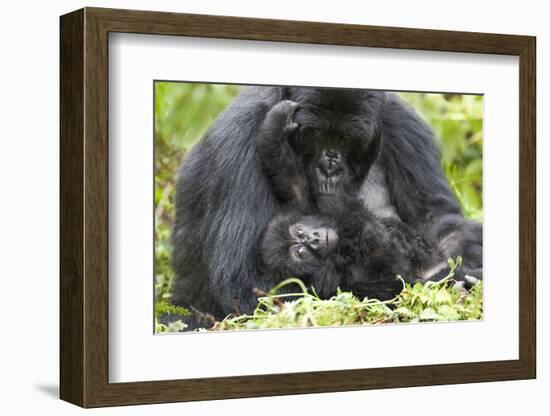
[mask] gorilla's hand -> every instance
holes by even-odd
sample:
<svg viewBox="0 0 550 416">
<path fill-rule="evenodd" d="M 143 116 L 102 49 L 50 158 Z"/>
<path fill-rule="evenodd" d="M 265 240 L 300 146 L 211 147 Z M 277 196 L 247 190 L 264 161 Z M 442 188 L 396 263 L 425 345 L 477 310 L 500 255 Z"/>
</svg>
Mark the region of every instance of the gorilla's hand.
<svg viewBox="0 0 550 416">
<path fill-rule="evenodd" d="M 298 103 L 288 100 L 283 100 L 274 105 L 267 113 L 257 137 L 257 147 L 263 171 L 270 180 L 273 192 L 281 202 L 288 204 L 302 213 L 309 212 L 311 208 L 310 192 L 306 175 L 299 159 L 287 140 L 297 129 L 298 125 L 294 120 L 294 115 L 298 107 Z"/>
<path fill-rule="evenodd" d="M 299 106 L 296 102 L 288 100 L 283 100 L 274 105 L 268 112 L 261 128 L 262 132 L 258 137 L 262 140 L 266 140 L 281 141 L 286 139 L 298 128 L 298 124 L 293 120 L 295 112 Z"/>
<path fill-rule="evenodd" d="M 453 280 L 455 280 L 455 286 L 461 288 L 465 290 L 469 290 L 473 288 L 482 278 L 482 269 L 474 270 L 467 270 L 462 271 L 453 277 Z"/>
</svg>

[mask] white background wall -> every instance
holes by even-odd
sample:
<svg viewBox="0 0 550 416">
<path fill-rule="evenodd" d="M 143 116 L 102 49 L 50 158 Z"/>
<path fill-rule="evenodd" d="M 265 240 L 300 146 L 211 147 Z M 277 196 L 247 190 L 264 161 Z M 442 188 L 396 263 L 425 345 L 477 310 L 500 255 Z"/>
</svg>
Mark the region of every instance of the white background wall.
<svg viewBox="0 0 550 416">
<path fill-rule="evenodd" d="M 277 415 L 305 412 L 319 415 L 359 411 L 365 415 L 385 411 L 391 414 L 426 415 L 513 414 L 550 408 L 547 397 L 550 386 L 550 365 L 543 349 L 548 343 L 548 330 L 543 332 L 547 310 L 543 303 L 550 300 L 550 295 L 542 279 L 549 264 L 544 257 L 544 243 L 550 236 L 549 224 L 541 218 L 550 201 L 542 186 L 549 173 L 542 164 L 550 159 L 550 146 L 544 139 L 543 121 L 546 103 L 550 102 L 550 89 L 545 62 L 550 54 L 550 29 L 545 2 L 533 0 L 513 1 L 408 1 L 360 2 L 351 0 L 313 1 L 280 0 L 268 2 L 237 0 L 223 2 L 212 0 L 163 1 L 159 0 L 93 1 L 86 2 L 62 0 L 34 2 L 20 0 L 16 2 L 3 2 L 0 10 L 1 82 L 0 94 L 1 136 L 0 158 L 2 201 L 0 205 L 0 249 L 2 288 L 0 305 L 2 336 L 0 343 L 0 409 L 5 414 L 75 414 L 83 411 L 58 400 L 58 165 L 59 158 L 58 137 L 59 40 L 58 16 L 84 6 L 96 6 L 333 22 L 537 35 L 538 87 L 538 311 L 539 355 L 537 380 L 345 393 L 295 396 L 93 410 L 87 414 L 180 414 L 209 415 L 219 413 Z"/>
</svg>

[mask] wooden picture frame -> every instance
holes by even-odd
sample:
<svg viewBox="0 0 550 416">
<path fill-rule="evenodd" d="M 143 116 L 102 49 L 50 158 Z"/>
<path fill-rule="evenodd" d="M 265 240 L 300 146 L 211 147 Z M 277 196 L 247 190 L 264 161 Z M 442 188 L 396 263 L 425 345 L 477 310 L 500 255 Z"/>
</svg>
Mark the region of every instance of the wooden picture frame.
<svg viewBox="0 0 550 416">
<path fill-rule="evenodd" d="M 311 393 L 524 379 L 536 378 L 536 307 L 535 274 L 536 232 L 535 65 L 536 41 L 534 37 L 523 36 L 291 21 L 92 8 L 86 8 L 62 16 L 60 22 L 60 43 L 61 85 L 60 98 L 61 164 L 60 263 L 60 395 L 62 399 L 83 407 L 91 407 Z M 108 36 L 112 32 L 285 42 L 510 55 L 519 56 L 520 184 L 519 356 L 517 360 L 347 370 L 127 383 L 109 383 L 108 374 L 108 111 Z"/>
</svg>

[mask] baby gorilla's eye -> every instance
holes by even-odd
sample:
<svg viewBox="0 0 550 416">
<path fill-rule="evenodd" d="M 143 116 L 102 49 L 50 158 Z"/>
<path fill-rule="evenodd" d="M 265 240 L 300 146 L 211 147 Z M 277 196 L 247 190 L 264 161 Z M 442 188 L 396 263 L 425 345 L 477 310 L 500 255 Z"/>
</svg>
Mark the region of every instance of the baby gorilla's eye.
<svg viewBox="0 0 550 416">
<path fill-rule="evenodd" d="M 296 245 L 294 246 L 293 246 L 291 251 L 293 256 L 296 260 L 303 260 L 307 255 L 307 249 L 302 245 Z"/>
<path fill-rule="evenodd" d="M 300 238 L 304 236 L 304 232 L 303 232 L 302 228 L 298 228 L 296 231 L 296 233 L 297 237 L 301 237 Z"/>
</svg>

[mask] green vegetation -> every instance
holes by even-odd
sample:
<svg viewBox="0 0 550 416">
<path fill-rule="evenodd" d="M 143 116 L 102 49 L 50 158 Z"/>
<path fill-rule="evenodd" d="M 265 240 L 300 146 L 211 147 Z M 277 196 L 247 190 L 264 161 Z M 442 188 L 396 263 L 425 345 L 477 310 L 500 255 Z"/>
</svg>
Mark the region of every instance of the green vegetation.
<svg viewBox="0 0 550 416">
<path fill-rule="evenodd" d="M 215 329 L 277 328 L 285 321 L 284 327 L 309 325 L 345 325 L 357 323 L 372 323 L 477 319 L 482 316 L 482 287 L 481 282 L 468 292 L 463 292 L 445 281 L 434 284 L 407 286 L 398 298 L 386 303 L 370 300 L 360 300 L 347 293 L 341 293 L 329 300 L 321 300 L 312 294 L 282 298 L 274 292 L 261 296 L 258 308 L 252 316 L 230 317 L 215 325 Z M 170 263 L 171 256 L 170 235 L 174 217 L 174 194 L 176 174 L 184 155 L 203 135 L 217 116 L 239 92 L 241 87 L 233 85 L 223 85 L 156 82 L 155 87 L 155 273 L 156 315 L 163 313 L 185 314 L 184 308 L 168 311 L 172 281 L 174 276 Z M 482 96 L 447 94 L 401 93 L 401 97 L 413 107 L 433 129 L 440 142 L 442 168 L 467 217 L 482 220 Z M 157 332 L 180 331 L 184 326 L 179 322 L 168 326 L 157 324 Z M 343 311 L 350 314 L 345 318 Z"/>
<path fill-rule="evenodd" d="M 258 306 L 252 315 L 229 316 L 222 321 L 215 324 L 212 330 L 235 330 L 289 328 L 316 326 L 333 326 L 396 323 L 469 320 L 482 319 L 482 282 L 477 283 L 469 292 L 452 285 L 452 278 L 455 269 L 460 263 L 452 264 L 448 277 L 438 282 L 418 283 L 413 286 L 404 283 L 404 289 L 398 296 L 391 300 L 383 302 L 373 299 L 358 299 L 348 292 L 340 292 L 328 300 L 320 299 L 316 294 L 311 294 L 300 280 L 291 278 L 280 283 L 269 292 L 259 297 Z M 298 284 L 302 291 L 298 293 L 278 295 L 277 291 L 282 287 L 290 284 Z"/>
</svg>

